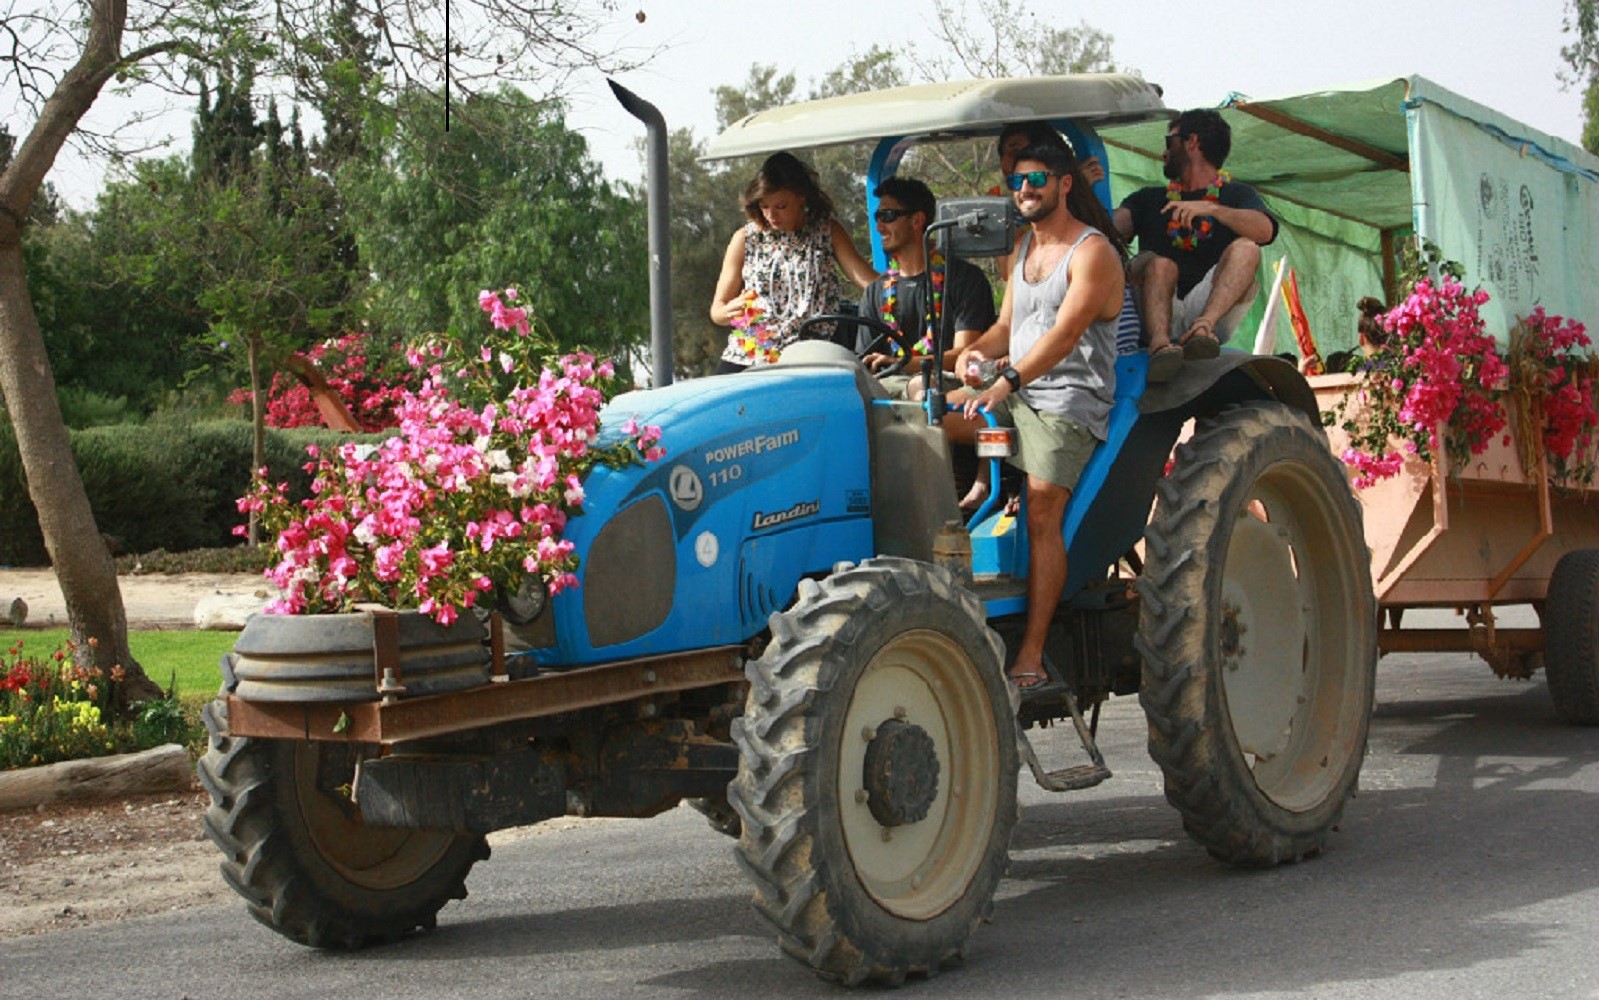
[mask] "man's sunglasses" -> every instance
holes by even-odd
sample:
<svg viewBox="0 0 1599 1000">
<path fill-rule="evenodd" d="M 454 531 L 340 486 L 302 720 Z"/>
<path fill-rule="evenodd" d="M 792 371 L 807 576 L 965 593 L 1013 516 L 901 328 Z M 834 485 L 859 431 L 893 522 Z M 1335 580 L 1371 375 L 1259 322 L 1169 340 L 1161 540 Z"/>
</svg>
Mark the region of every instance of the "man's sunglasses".
<svg viewBox="0 0 1599 1000">
<path fill-rule="evenodd" d="M 1038 170 L 1019 173 L 1009 174 L 1006 179 L 1008 188 L 1013 192 L 1018 192 L 1022 190 L 1024 182 L 1035 188 L 1041 188 L 1047 185 L 1051 177 L 1062 176 L 1048 171 Z"/>
<path fill-rule="evenodd" d="M 1168 148 L 1180 145 L 1187 139 L 1182 133 L 1166 133 L 1165 141 Z"/>
<path fill-rule="evenodd" d="M 873 218 L 878 223 L 889 224 L 914 213 L 908 209 L 880 208 L 875 211 Z"/>
</svg>

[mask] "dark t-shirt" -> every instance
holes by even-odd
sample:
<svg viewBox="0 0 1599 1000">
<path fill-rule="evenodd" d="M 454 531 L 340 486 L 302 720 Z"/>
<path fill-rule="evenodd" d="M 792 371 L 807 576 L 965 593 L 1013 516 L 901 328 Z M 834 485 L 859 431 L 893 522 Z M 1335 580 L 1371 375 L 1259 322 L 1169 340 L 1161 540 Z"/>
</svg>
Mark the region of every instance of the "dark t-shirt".
<svg viewBox="0 0 1599 1000">
<path fill-rule="evenodd" d="M 1212 230 L 1192 251 L 1176 247 L 1167 231 L 1167 216 L 1161 211 L 1167 200 L 1165 187 L 1151 186 L 1134 191 L 1120 205 L 1130 211 L 1139 252 L 1150 252 L 1173 260 L 1178 264 L 1179 277 L 1177 291 L 1178 297 L 1185 296 L 1215 266 L 1224 250 L 1238 235 L 1230 229 L 1212 218 Z M 1257 192 L 1247 184 L 1229 181 L 1221 187 L 1216 201 L 1226 207 L 1260 210 L 1272 219 L 1272 242 L 1277 234 L 1277 224 Z M 1201 190 L 1183 192 L 1183 201 L 1202 200 L 1205 192 Z"/>
<path fill-rule="evenodd" d="M 974 330 L 982 332 L 992 326 L 997 316 L 990 284 L 980 268 L 960 258 L 949 258 L 943 299 L 944 330 L 949 331 Z M 912 343 L 919 342 L 925 330 L 929 277 L 925 270 L 921 276 L 896 279 L 895 320 Z M 860 302 L 860 314 L 881 319 L 885 279 L 880 277 L 866 288 Z M 876 332 L 862 326 L 863 345 L 876 338 Z M 945 342 L 953 344 L 952 332 Z"/>
</svg>

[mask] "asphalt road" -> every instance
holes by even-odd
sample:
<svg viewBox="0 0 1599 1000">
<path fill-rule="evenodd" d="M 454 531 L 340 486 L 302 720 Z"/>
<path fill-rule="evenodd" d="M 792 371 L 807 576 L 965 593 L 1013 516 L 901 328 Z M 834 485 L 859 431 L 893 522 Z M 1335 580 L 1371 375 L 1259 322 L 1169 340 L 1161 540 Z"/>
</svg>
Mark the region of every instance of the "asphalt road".
<svg viewBox="0 0 1599 1000">
<path fill-rule="evenodd" d="M 1111 703 L 1101 724 L 1106 754 L 1116 778 L 1090 791 L 1052 797 L 1023 778 L 1024 811 L 992 923 L 973 936 L 966 965 L 896 994 L 935 997 L 1599 997 L 1599 729 L 1568 729 L 1554 721 L 1543 682 L 1503 682 L 1465 656 L 1407 655 L 1386 658 L 1379 671 L 1379 702 L 1360 792 L 1324 857 L 1264 873 L 1219 867 L 1185 837 L 1144 749 L 1143 722 L 1134 698 Z M 469 899 L 445 908 L 437 931 L 394 946 L 355 954 L 324 954 L 300 948 L 257 925 L 234 903 L 0 943 L 0 996 L 37 998 L 492 997 L 838 997 L 845 994 L 780 955 L 753 910 L 727 840 L 710 832 L 698 815 L 681 809 L 651 821 L 596 821 L 517 836 L 471 875 Z"/>
</svg>

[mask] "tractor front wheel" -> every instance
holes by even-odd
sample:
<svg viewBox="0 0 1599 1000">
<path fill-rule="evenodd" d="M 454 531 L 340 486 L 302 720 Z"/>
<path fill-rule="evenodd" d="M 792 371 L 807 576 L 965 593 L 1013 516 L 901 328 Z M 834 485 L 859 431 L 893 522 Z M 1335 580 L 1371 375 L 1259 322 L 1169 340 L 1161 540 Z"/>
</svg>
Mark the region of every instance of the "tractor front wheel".
<svg viewBox="0 0 1599 1000">
<path fill-rule="evenodd" d="M 783 949 L 831 980 L 896 984 L 910 974 L 931 975 L 960 957 L 970 934 L 991 909 L 993 893 L 1008 861 L 1008 842 L 1017 817 L 1015 714 L 1003 679 L 1002 643 L 986 625 L 980 602 L 943 569 L 910 560 L 882 558 L 801 585 L 796 605 L 771 619 L 772 642 L 749 670 L 751 686 L 744 716 L 733 725 L 742 763 L 728 794 L 743 823 L 738 855 L 756 882 L 755 907 L 776 926 Z"/>
</svg>

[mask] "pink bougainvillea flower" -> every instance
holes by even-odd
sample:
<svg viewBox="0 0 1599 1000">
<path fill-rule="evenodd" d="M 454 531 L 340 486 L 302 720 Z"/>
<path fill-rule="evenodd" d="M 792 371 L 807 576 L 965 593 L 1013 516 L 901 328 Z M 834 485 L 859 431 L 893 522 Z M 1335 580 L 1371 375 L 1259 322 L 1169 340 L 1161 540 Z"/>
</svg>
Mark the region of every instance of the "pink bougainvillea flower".
<svg viewBox="0 0 1599 1000">
<path fill-rule="evenodd" d="M 416 608 L 447 624 L 498 584 L 516 586 L 527 573 L 541 577 L 553 593 L 576 585 L 574 546 L 560 534 L 586 498 L 585 476 L 596 463 L 618 466 L 661 456 L 660 431 L 629 419 L 620 440 L 600 447 L 600 414 L 612 365 L 580 351 L 541 366 L 530 363 L 524 338 L 531 332 L 531 315 L 509 290 L 481 292 L 479 303 L 495 331 L 471 344 L 434 340 L 406 351 L 421 380 L 384 398 L 400 432 L 376 445 L 350 444 L 312 454 L 306 468 L 313 478 L 308 499 L 291 503 L 286 483 L 269 488 L 263 469 L 238 509 L 257 515 L 272 534 L 277 560 L 267 572 L 284 594 L 271 608 L 278 613 L 336 612 L 362 600 Z M 497 379 L 506 376 L 512 384 L 508 391 Z"/>
</svg>

